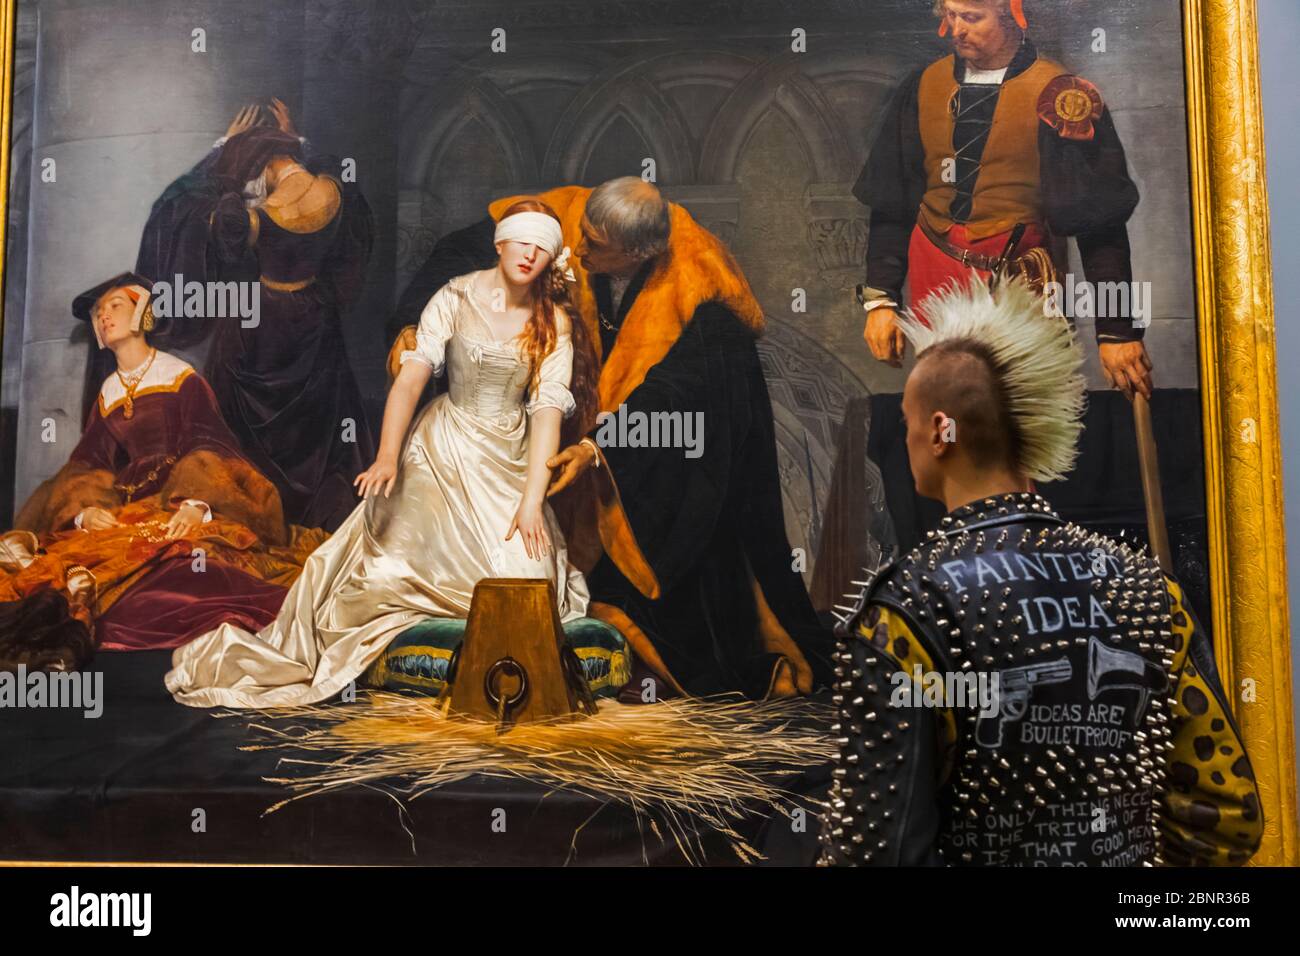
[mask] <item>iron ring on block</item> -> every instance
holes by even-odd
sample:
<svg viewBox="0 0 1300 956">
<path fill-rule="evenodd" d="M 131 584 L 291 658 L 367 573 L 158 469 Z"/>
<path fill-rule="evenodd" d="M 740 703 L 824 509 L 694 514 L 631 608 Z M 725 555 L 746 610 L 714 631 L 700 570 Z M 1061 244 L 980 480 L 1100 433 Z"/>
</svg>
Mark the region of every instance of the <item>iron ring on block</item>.
<svg viewBox="0 0 1300 956">
<path fill-rule="evenodd" d="M 506 709 L 514 709 L 524 700 L 528 692 L 528 679 L 525 669 L 513 657 L 507 656 L 495 662 L 484 675 L 484 692 L 489 705 L 495 710 L 500 703 L 500 696 L 496 689 L 497 678 L 507 673 L 518 678 L 519 687 L 515 694 L 505 701 Z"/>
</svg>

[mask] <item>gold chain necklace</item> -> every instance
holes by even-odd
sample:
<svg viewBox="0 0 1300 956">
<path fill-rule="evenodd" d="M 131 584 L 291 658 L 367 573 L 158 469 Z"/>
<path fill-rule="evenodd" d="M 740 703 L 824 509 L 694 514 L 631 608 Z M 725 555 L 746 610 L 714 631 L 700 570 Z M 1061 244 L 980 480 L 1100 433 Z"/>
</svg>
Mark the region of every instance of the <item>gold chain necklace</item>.
<svg viewBox="0 0 1300 956">
<path fill-rule="evenodd" d="M 126 393 L 124 411 L 124 417 L 128 419 L 132 418 L 134 413 L 134 400 L 135 392 L 150 368 L 156 355 L 156 349 L 151 349 L 149 358 L 140 374 L 129 382 L 119 369 L 115 370 L 118 377 Z"/>
<path fill-rule="evenodd" d="M 631 284 L 633 276 L 620 281 L 621 289 L 617 306 L 613 301 L 613 295 L 615 282 L 611 276 L 610 281 L 611 299 L 611 306 L 615 317 L 617 317 Z M 621 329 L 621 322 L 615 326 L 598 307 L 598 319 L 600 323 L 606 330 L 618 333 Z"/>
</svg>

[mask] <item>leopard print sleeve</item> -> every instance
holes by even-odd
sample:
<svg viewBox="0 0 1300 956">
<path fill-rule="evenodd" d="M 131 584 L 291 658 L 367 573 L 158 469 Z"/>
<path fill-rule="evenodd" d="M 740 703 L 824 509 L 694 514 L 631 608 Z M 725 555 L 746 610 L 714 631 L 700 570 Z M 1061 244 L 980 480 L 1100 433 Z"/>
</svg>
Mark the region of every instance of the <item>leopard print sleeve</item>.
<svg viewBox="0 0 1300 956">
<path fill-rule="evenodd" d="M 1167 582 L 1176 650 L 1172 672 L 1176 685 L 1173 719 L 1174 746 L 1169 758 L 1168 783 L 1160 819 L 1161 861 L 1168 866 L 1228 866 L 1244 864 L 1259 847 L 1264 828 L 1255 778 L 1216 670 L 1209 640 L 1193 616 L 1177 583 Z"/>
</svg>

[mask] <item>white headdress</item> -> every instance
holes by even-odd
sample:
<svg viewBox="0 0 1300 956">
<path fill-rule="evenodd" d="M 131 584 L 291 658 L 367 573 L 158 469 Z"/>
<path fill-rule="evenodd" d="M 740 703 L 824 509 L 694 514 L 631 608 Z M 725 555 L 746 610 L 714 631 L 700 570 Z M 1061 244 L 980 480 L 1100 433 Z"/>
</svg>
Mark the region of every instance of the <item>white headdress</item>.
<svg viewBox="0 0 1300 956">
<path fill-rule="evenodd" d="M 134 303 L 133 315 L 130 327 L 133 332 L 140 330 L 152 293 L 137 283 L 119 287 Z M 99 348 L 103 349 L 105 345 L 100 334 L 92 309 L 90 317 L 90 324 Z M 151 331 L 154 326 L 151 322 L 145 326 L 145 331 Z"/>
<path fill-rule="evenodd" d="M 988 350 L 1018 437 L 1017 466 L 1026 477 L 1038 481 L 1061 480 L 1074 466 L 1086 399 L 1086 382 L 1081 373 L 1083 355 L 1074 330 L 1064 318 L 1047 315 L 1044 301 L 1021 280 L 1003 281 L 992 294 L 982 282 L 948 286 L 925 299 L 920 317 L 910 312 L 900 316 L 899 327 L 920 357 L 933 346 L 958 340 L 973 340 Z"/>
<path fill-rule="evenodd" d="M 493 242 L 514 241 L 534 244 L 548 252 L 553 261 L 560 253 L 564 247 L 561 225 L 551 216 L 542 212 L 522 211 L 502 218 L 497 224 Z"/>
</svg>

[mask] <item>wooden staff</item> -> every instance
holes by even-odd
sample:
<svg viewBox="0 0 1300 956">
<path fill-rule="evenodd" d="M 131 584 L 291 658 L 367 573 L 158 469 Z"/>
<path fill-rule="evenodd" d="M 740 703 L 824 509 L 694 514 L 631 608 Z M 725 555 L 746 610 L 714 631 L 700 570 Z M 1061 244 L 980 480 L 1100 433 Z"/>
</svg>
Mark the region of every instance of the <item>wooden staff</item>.
<svg viewBox="0 0 1300 956">
<path fill-rule="evenodd" d="M 1150 407 L 1147 399 L 1135 390 L 1133 400 L 1133 408 L 1141 477 L 1146 509 L 1148 535 L 1151 549 L 1162 569 L 1167 574 L 1173 575 L 1173 564 L 1165 517 L 1157 449 L 1155 440 Z"/>
</svg>

